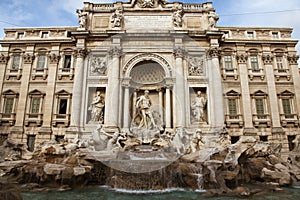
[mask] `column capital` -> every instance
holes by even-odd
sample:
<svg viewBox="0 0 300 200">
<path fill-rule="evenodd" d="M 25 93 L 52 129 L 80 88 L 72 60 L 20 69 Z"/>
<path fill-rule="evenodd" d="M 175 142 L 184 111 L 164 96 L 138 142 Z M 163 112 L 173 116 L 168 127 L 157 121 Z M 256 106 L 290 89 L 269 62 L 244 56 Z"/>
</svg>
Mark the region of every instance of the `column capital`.
<svg viewBox="0 0 300 200">
<path fill-rule="evenodd" d="M 122 48 L 118 46 L 114 46 L 112 47 L 108 50 L 108 54 L 112 57 L 120 57 L 122 53 Z"/>
<path fill-rule="evenodd" d="M 185 51 L 186 50 L 180 47 L 175 47 L 173 50 L 173 54 L 174 54 L 176 58 L 182 58 L 188 53 Z"/>
<path fill-rule="evenodd" d="M 239 64 L 243 64 L 247 63 L 248 56 L 246 55 L 248 54 L 238 54 L 236 55 L 236 59 L 238 63 Z"/>
<path fill-rule="evenodd" d="M 50 65 L 51 64 L 57 64 L 59 61 L 61 56 L 59 54 L 51 53 L 53 54 L 49 54 Z"/>
<path fill-rule="evenodd" d="M 8 55 L 1 54 L 0 57 L 0 64 L 7 64 L 9 57 Z"/>
<path fill-rule="evenodd" d="M 287 57 L 288 63 L 291 65 L 297 65 L 298 63 L 299 55 L 293 54 L 295 55 L 290 55 L 290 53 Z"/>
<path fill-rule="evenodd" d="M 35 57 L 34 54 L 28 53 L 27 53 L 23 55 L 24 63 L 27 64 L 32 64 L 33 61 Z"/>
<path fill-rule="evenodd" d="M 209 48 L 207 53 L 209 54 L 207 55 L 213 58 L 219 57 L 221 52 L 221 49 L 218 47 L 211 47 L 212 48 Z"/>
<path fill-rule="evenodd" d="M 75 57 L 77 57 L 84 58 L 88 53 L 87 49 L 83 48 L 77 48 L 75 51 Z"/>
<path fill-rule="evenodd" d="M 263 62 L 265 65 L 269 65 L 273 64 L 274 56 L 271 54 L 263 54 L 262 57 Z"/>
<path fill-rule="evenodd" d="M 130 84 L 130 80 L 132 79 L 127 77 L 123 79 L 122 82 L 122 86 L 128 88 L 129 88 Z"/>
</svg>

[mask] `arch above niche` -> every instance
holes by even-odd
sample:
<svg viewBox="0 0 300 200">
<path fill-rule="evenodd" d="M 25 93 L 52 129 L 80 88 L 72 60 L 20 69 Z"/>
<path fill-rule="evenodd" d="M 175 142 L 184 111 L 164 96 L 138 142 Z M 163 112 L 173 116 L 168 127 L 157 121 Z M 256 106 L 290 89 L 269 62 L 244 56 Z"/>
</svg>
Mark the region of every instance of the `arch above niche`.
<svg viewBox="0 0 300 200">
<path fill-rule="evenodd" d="M 132 81 L 137 84 L 142 84 L 146 85 L 153 84 L 158 84 L 164 81 L 166 74 L 165 76 L 165 72 L 161 65 L 156 62 L 149 60 L 150 61 L 146 60 L 140 62 L 135 65 L 130 72 L 130 76 L 131 80 Z"/>
<path fill-rule="evenodd" d="M 132 70 L 137 64 L 142 62 L 145 61 L 150 61 L 158 63 L 163 69 L 165 73 L 165 77 L 167 78 L 171 77 L 171 68 L 169 63 L 164 58 L 159 55 L 151 53 L 141 53 L 143 54 L 139 54 L 130 59 L 125 65 L 123 69 L 124 77 L 125 77 L 129 78 Z"/>
</svg>

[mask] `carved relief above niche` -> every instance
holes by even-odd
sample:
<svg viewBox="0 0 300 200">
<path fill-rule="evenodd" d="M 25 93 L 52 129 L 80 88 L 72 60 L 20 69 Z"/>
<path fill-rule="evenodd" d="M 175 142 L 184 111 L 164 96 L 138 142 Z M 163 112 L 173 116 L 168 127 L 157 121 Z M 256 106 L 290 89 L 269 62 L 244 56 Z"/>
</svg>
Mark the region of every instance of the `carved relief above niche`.
<svg viewBox="0 0 300 200">
<path fill-rule="evenodd" d="M 107 73 L 107 58 L 103 56 L 97 56 L 95 55 L 90 58 L 89 69 L 89 75 L 92 76 L 105 76 Z"/>
</svg>

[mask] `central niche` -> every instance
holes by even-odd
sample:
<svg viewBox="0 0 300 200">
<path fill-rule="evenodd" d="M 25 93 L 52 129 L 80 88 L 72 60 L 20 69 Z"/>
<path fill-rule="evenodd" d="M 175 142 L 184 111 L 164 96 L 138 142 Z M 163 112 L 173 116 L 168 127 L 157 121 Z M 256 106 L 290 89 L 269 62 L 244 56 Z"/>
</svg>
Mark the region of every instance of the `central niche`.
<svg viewBox="0 0 300 200">
<path fill-rule="evenodd" d="M 138 63 L 132 70 L 130 73 L 130 76 L 133 83 L 140 85 L 151 85 L 158 84 L 163 82 L 165 77 L 165 72 L 163 68 L 157 63 L 153 61 L 150 61 L 146 60 L 148 61 L 143 61 Z"/>
</svg>

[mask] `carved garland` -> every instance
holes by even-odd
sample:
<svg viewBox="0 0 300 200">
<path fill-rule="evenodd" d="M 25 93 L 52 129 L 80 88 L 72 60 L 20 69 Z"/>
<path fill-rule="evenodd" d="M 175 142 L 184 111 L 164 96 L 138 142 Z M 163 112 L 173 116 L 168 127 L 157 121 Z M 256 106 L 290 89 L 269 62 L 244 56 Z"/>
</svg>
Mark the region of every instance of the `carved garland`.
<svg viewBox="0 0 300 200">
<path fill-rule="evenodd" d="M 0 63 L 2 64 L 6 64 L 8 61 L 9 57 L 10 56 L 6 55 L 1 54 L 0 57 Z"/>
<path fill-rule="evenodd" d="M 243 64 L 247 63 L 248 56 L 245 54 L 238 54 L 237 56 L 236 54 L 236 59 L 238 63 L 239 64 Z"/>
<path fill-rule="evenodd" d="M 287 59 L 290 65 L 297 65 L 298 64 L 297 60 L 298 62 L 299 56 L 300 55 L 288 55 Z"/>
<path fill-rule="evenodd" d="M 273 55 L 269 54 L 264 54 L 263 56 L 262 54 L 262 59 L 265 65 L 268 65 L 269 63 L 269 65 L 273 63 L 273 57 L 274 59 Z"/>
<path fill-rule="evenodd" d="M 58 63 L 60 59 L 60 55 L 58 55 L 53 53 L 49 55 L 50 64 L 57 64 Z"/>
<path fill-rule="evenodd" d="M 35 57 L 33 54 L 29 54 L 27 53 L 23 55 L 24 63 L 27 64 L 32 64 L 33 61 Z"/>
</svg>

